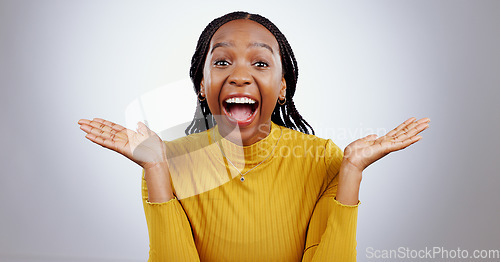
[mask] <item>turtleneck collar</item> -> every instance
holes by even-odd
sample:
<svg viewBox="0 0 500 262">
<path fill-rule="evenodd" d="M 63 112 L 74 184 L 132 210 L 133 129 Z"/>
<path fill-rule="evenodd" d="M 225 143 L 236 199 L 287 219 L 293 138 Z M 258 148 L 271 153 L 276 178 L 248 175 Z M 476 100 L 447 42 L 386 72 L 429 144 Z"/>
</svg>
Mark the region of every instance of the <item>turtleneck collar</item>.
<svg viewBox="0 0 500 262">
<path fill-rule="evenodd" d="M 218 147 L 213 147 L 217 150 L 222 151 L 224 156 L 237 167 L 250 167 L 271 159 L 275 153 L 274 151 L 282 135 L 282 127 L 271 121 L 271 128 L 270 132 L 266 137 L 251 145 L 245 146 L 238 145 L 221 136 L 219 132 L 218 126 L 216 126 L 210 130 L 208 130 L 209 139 L 213 141 L 209 143 L 217 143 Z"/>
</svg>

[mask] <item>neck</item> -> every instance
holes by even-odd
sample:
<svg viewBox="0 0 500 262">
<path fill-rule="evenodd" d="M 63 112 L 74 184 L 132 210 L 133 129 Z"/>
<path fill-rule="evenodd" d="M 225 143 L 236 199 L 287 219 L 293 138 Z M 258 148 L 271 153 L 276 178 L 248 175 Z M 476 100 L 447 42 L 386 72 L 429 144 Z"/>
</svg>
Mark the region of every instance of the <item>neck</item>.
<svg viewBox="0 0 500 262">
<path fill-rule="evenodd" d="M 243 128 L 239 128 L 239 126 L 219 126 L 219 132 L 221 136 L 233 143 L 237 145 L 244 146 L 248 146 L 256 143 L 268 136 L 270 132 L 271 128 L 271 119 L 269 121 L 256 127 Z"/>
</svg>

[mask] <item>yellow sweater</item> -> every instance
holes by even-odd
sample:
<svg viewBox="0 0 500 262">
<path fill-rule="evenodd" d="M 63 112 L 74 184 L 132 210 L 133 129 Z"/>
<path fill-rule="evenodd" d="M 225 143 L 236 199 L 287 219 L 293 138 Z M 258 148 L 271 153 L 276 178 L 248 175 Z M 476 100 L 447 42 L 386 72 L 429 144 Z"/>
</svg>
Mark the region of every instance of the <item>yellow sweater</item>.
<svg viewBox="0 0 500 262">
<path fill-rule="evenodd" d="M 216 126 L 208 131 L 184 137 L 166 144 L 169 150 L 169 167 L 175 198 L 165 203 L 150 203 L 143 169 L 142 190 L 144 209 L 149 232 L 150 248 L 149 261 L 326 261 L 356 261 L 356 243 L 357 205 L 351 206 L 341 204 L 334 199 L 337 189 L 339 168 L 343 157 L 343 151 L 331 141 L 285 128 L 272 123 L 270 134 L 255 144 L 241 147 L 221 137 Z"/>
</svg>

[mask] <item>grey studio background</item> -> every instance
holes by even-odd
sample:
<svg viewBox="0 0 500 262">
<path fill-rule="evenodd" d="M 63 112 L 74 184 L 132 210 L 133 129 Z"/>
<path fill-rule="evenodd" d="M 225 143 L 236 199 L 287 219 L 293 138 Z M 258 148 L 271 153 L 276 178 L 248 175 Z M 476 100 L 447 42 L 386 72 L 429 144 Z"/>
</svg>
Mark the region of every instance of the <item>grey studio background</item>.
<svg viewBox="0 0 500 262">
<path fill-rule="evenodd" d="M 431 118 L 430 128 L 423 133 L 423 139 L 409 148 L 389 155 L 366 169 L 361 187 L 357 237 L 358 261 L 398 261 L 402 259 L 373 259 L 367 250 L 387 250 L 402 247 L 414 250 L 437 247 L 452 250 L 500 250 L 500 220 L 498 155 L 499 141 L 498 105 L 500 81 L 500 1 L 333 1 L 276 2 L 266 1 L 56 1 L 10 1 L 0 0 L 0 17 L 1 154 L 0 199 L 0 261 L 146 261 L 148 254 L 148 235 L 140 194 L 141 168 L 124 157 L 94 144 L 86 139 L 77 122 L 81 118 L 99 117 L 125 125 L 129 106 L 140 97 L 156 90 L 167 90 L 158 102 L 170 109 L 158 110 L 165 127 L 174 118 L 189 121 L 194 112 L 195 97 L 191 90 L 173 90 L 172 84 L 186 79 L 198 36 L 211 20 L 230 11 L 241 10 L 262 14 L 275 23 L 289 40 L 299 62 L 299 81 L 295 98 L 298 109 L 316 130 L 318 136 L 331 139 L 343 149 L 353 140 L 372 133 L 384 134 L 411 116 Z M 457 258 L 450 261 L 491 261 L 487 259 L 461 260 Z M 429 258 L 411 261 L 441 261 Z"/>
</svg>

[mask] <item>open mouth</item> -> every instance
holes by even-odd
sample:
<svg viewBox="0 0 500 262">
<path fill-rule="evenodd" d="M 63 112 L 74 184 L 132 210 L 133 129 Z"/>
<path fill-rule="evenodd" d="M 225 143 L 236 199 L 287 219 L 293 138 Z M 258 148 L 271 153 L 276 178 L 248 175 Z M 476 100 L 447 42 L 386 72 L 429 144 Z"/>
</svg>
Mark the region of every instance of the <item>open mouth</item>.
<svg viewBox="0 0 500 262">
<path fill-rule="evenodd" d="M 223 106 L 225 114 L 229 117 L 232 121 L 237 122 L 238 125 L 243 125 L 250 124 L 253 120 L 256 114 L 258 106 L 258 102 L 248 97 L 232 97 L 223 101 Z"/>
</svg>

